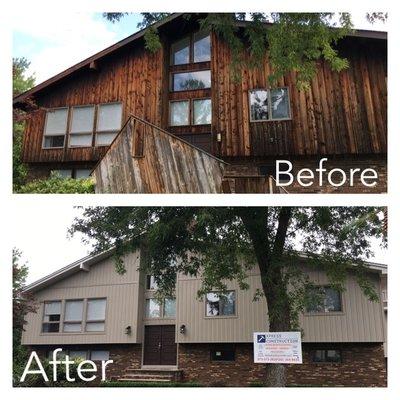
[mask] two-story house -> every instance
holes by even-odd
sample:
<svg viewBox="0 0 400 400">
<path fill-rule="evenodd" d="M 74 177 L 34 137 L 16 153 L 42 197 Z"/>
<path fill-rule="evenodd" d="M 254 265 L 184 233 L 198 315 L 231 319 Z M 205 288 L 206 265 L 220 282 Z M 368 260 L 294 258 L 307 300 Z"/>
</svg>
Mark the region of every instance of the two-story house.
<svg viewBox="0 0 400 400">
<path fill-rule="evenodd" d="M 163 46 L 154 54 L 146 50 L 143 30 L 88 58 L 15 98 L 13 106 L 23 108 L 27 98 L 32 98 L 39 108 L 31 114 L 26 125 L 23 148 L 23 161 L 28 164 L 31 178 L 48 176 L 52 170 L 76 178 L 88 176 L 92 171 L 98 193 L 232 193 L 269 193 L 277 190 L 273 179 L 276 159 L 289 160 L 293 165 L 293 174 L 304 168 L 315 170 L 321 158 L 327 157 L 326 169 L 341 168 L 348 175 L 351 169 L 373 168 L 378 176 L 375 186 L 365 186 L 357 175 L 352 185 L 349 179 L 341 186 L 328 185 L 325 176 L 322 187 L 316 181 L 304 187 L 297 182 L 284 188 L 289 192 L 386 192 L 387 116 L 387 37 L 385 32 L 356 30 L 337 43 L 338 53 L 348 59 L 350 67 L 339 73 L 333 71 L 323 59 L 318 64 L 316 74 L 308 90 L 297 90 L 295 72 L 289 73 L 272 86 L 268 79 L 272 69 L 267 54 L 264 63 L 253 69 L 244 67 L 239 71 L 240 81 L 234 80 L 231 73 L 232 54 L 228 45 L 214 33 L 201 31 L 199 25 L 200 14 L 174 14 L 155 24 Z M 238 22 L 238 35 L 242 35 L 247 22 Z M 335 179 L 341 181 L 340 173 Z"/>
<path fill-rule="evenodd" d="M 249 290 L 240 290 L 235 282 L 228 282 L 228 291 L 224 296 L 212 291 L 199 300 L 197 293 L 201 283 L 200 278 L 182 275 L 177 277 L 174 299 L 166 299 L 160 304 L 155 298 L 156 283 L 153 277 L 145 274 L 143 266 L 147 262 L 141 250 L 125 255 L 126 274 L 121 275 L 116 272 L 111 251 L 79 260 L 27 286 L 26 290 L 33 295 L 37 310 L 28 314 L 22 342 L 43 357 L 49 356 L 55 348 L 60 347 L 72 357 L 77 356 L 95 361 L 114 360 L 108 367 L 108 379 L 124 381 L 166 381 L 171 380 L 192 381 L 207 385 L 246 386 L 266 379 L 266 367 L 253 361 L 253 332 L 268 331 L 267 305 L 264 297 L 253 302 L 255 291 L 262 288 L 258 267 L 251 268 L 248 277 Z M 298 262 L 311 279 L 324 291 L 324 304 L 311 307 L 301 316 L 303 363 L 288 365 L 288 381 L 289 385 L 370 386 L 386 386 L 386 362 L 384 350 L 386 324 L 382 296 L 378 302 L 368 301 L 357 284 L 355 276 L 349 275 L 345 284 L 345 291 L 339 292 L 330 286 L 324 271 L 309 267 L 305 257 Z M 386 276 L 386 265 L 370 263 L 366 266 L 369 276 L 379 294 Z"/>
</svg>

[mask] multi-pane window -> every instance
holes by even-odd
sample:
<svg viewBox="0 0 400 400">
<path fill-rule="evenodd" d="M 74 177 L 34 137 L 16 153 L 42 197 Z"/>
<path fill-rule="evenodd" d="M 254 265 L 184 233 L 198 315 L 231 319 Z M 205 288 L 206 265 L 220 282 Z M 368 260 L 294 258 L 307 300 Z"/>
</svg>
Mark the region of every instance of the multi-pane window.
<svg viewBox="0 0 400 400">
<path fill-rule="evenodd" d="M 259 121 L 282 120 L 290 119 L 290 105 L 288 88 L 284 87 L 285 88 L 265 89 L 258 89 L 249 91 L 250 113 L 250 120 L 253 122 Z"/>
<path fill-rule="evenodd" d="M 224 293 L 212 292 L 207 293 L 206 298 L 206 316 L 210 317 L 217 316 L 232 316 L 236 314 L 236 296 L 235 291 L 228 291 Z"/>
<path fill-rule="evenodd" d="M 103 104 L 99 105 L 98 110 L 97 122 L 96 145 L 99 146 L 109 145 L 114 139 L 117 134 L 121 128 L 122 118 L 122 103 L 111 103 L 109 104 Z"/>
<path fill-rule="evenodd" d="M 42 331 L 47 333 L 60 332 L 61 308 L 61 301 L 51 301 L 44 303 L 44 314 L 43 318 Z"/>
<path fill-rule="evenodd" d="M 46 114 L 46 119 L 44 133 L 43 144 L 43 148 L 60 148 L 64 147 L 64 141 L 67 130 L 68 108 L 60 108 L 56 109 L 48 110 Z"/>
<path fill-rule="evenodd" d="M 211 124 L 212 116 L 212 110 L 211 99 L 207 98 L 203 98 L 199 99 L 176 101 L 170 101 L 170 126 L 177 126 L 200 125 L 207 125 Z"/>
<path fill-rule="evenodd" d="M 83 304 L 83 300 L 67 300 L 65 303 L 65 310 L 64 317 L 63 332 L 82 332 Z"/>
<path fill-rule="evenodd" d="M 203 71 L 181 72 L 172 74 L 172 89 L 174 92 L 181 91 L 193 90 L 206 89 L 211 88 L 211 70 L 201 70 Z"/>
<path fill-rule="evenodd" d="M 49 301 L 44 303 L 44 310 L 42 328 L 42 332 L 46 333 L 65 332 L 69 333 L 94 332 L 103 332 L 105 329 L 106 298 L 97 298 L 95 299 L 74 299 L 62 301 Z M 60 331 L 60 325 L 62 328 Z"/>
<path fill-rule="evenodd" d="M 69 147 L 88 147 L 92 146 L 92 138 L 94 125 L 95 106 L 79 106 L 72 108 L 71 122 L 69 140 Z"/>
<path fill-rule="evenodd" d="M 342 358 L 341 351 L 336 349 L 317 349 L 312 352 L 312 361 L 318 363 L 338 363 L 342 362 Z"/>
<path fill-rule="evenodd" d="M 150 319 L 157 318 L 174 318 L 176 314 L 176 299 L 166 299 L 161 303 L 154 298 L 146 299 L 145 317 Z"/>
<path fill-rule="evenodd" d="M 310 303 L 307 307 L 307 312 L 312 313 L 318 313 L 341 312 L 342 310 L 342 306 L 341 295 L 339 291 L 331 287 L 324 286 L 315 288 L 310 294 Z"/>
<path fill-rule="evenodd" d="M 100 299 L 90 299 L 87 301 L 86 326 L 86 331 L 91 332 L 97 332 L 104 331 L 105 327 L 106 300 L 106 299 L 102 298 Z"/>
<path fill-rule="evenodd" d="M 206 62 L 211 60 L 211 43 L 210 36 L 209 32 L 203 32 L 201 31 L 182 39 L 176 42 L 171 45 L 171 54 L 170 65 L 179 65 L 191 63 Z"/>
</svg>

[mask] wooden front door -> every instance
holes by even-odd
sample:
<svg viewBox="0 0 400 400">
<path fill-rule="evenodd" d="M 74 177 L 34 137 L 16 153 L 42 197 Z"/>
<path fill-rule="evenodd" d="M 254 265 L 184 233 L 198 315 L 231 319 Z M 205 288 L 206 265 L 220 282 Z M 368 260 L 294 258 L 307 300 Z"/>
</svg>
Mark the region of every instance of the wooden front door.
<svg viewBox="0 0 400 400">
<path fill-rule="evenodd" d="M 175 340 L 175 325 L 154 325 L 152 326 L 145 326 L 144 353 L 144 358 L 143 365 L 176 365 L 176 356 L 177 350 Z"/>
</svg>

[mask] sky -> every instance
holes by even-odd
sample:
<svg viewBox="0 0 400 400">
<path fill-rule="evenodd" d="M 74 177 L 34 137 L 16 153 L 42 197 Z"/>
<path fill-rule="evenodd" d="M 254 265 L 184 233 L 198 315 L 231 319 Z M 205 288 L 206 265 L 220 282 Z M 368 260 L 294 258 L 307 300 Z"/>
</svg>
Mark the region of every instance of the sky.
<svg viewBox="0 0 400 400">
<path fill-rule="evenodd" d="M 26 57 L 31 63 L 28 75 L 35 74 L 37 84 L 47 79 L 124 38 L 138 31 L 137 24 L 141 19 L 140 14 L 131 14 L 124 17 L 121 21 L 114 24 L 102 17 L 101 13 L 78 13 L 71 11 L 64 10 L 61 18 L 58 12 L 52 19 L 49 13 L 38 13 L 33 19 L 29 13 L 19 12 L 18 17 L 13 19 L 13 57 Z M 353 13 L 353 21 L 356 28 L 361 29 L 386 30 L 385 24 L 379 23 L 371 24 L 366 21 L 364 12 Z"/>
<path fill-rule="evenodd" d="M 13 246 L 21 250 L 23 254 L 22 261 L 27 261 L 29 266 L 29 275 L 27 283 L 32 282 L 89 254 L 91 249 L 91 245 L 86 245 L 81 242 L 82 236 L 78 235 L 71 238 L 67 238 L 67 232 L 74 218 L 81 215 L 82 209 L 75 207 L 64 202 L 52 201 L 53 202 L 46 201 L 42 202 L 36 202 L 29 207 L 18 207 L 18 211 L 13 218 L 12 225 L 13 239 L 12 237 Z M 375 255 L 370 261 L 383 263 L 387 263 L 387 251 L 379 248 L 378 242 L 374 242 Z"/>
</svg>

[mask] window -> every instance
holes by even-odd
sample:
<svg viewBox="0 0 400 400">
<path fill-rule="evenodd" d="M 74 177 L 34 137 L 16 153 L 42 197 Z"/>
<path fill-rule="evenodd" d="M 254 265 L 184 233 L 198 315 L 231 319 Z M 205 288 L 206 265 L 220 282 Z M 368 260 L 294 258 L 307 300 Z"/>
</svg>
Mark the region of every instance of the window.
<svg viewBox="0 0 400 400">
<path fill-rule="evenodd" d="M 165 299 L 164 303 L 164 307 L 163 314 L 164 318 L 174 318 L 176 315 L 176 300 L 174 299 Z"/>
<path fill-rule="evenodd" d="M 192 35 L 180 40 L 176 42 L 171 45 L 171 50 L 170 65 L 179 65 L 191 63 L 206 62 L 211 60 L 211 45 L 210 34 L 207 32 L 201 31 Z"/>
<path fill-rule="evenodd" d="M 204 70 L 202 71 L 184 72 L 172 74 L 172 90 L 176 92 L 177 91 L 195 90 L 202 89 L 206 89 L 211 87 L 211 70 Z"/>
<path fill-rule="evenodd" d="M 69 356 L 72 360 L 73 359 L 77 358 L 87 360 L 87 351 L 83 350 L 69 350 Z"/>
<path fill-rule="evenodd" d="M 45 124 L 43 144 L 43 148 L 64 148 L 64 140 L 67 129 L 68 108 L 59 108 L 47 111 Z"/>
<path fill-rule="evenodd" d="M 235 315 L 236 302 L 235 295 L 235 291 L 229 291 L 223 294 L 214 292 L 207 293 L 206 298 L 206 316 L 230 316 Z"/>
<path fill-rule="evenodd" d="M 198 32 L 194 34 L 193 55 L 193 62 L 203 62 L 211 60 L 211 45 L 210 36 L 208 32 Z"/>
<path fill-rule="evenodd" d="M 161 316 L 161 306 L 159 302 L 155 299 L 151 298 L 152 299 L 146 299 L 146 314 L 145 312 L 146 318 L 160 318 Z"/>
<path fill-rule="evenodd" d="M 146 289 L 149 290 L 157 290 L 158 286 L 153 275 L 147 275 L 146 278 Z"/>
<path fill-rule="evenodd" d="M 106 299 L 88 299 L 87 304 L 86 331 L 91 332 L 97 332 L 104 331 L 105 327 L 105 319 L 106 303 Z"/>
<path fill-rule="evenodd" d="M 82 179 L 89 178 L 91 171 L 91 169 L 76 169 L 75 172 L 75 179 Z"/>
<path fill-rule="evenodd" d="M 185 64 L 189 63 L 190 51 L 190 39 L 191 38 L 187 37 L 171 45 L 171 65 L 178 65 Z"/>
<path fill-rule="evenodd" d="M 64 319 L 63 332 L 82 332 L 83 304 L 83 300 L 69 300 L 65 302 L 65 310 Z"/>
<path fill-rule="evenodd" d="M 250 120 L 253 122 L 257 121 L 280 120 L 290 119 L 290 112 L 288 88 L 278 88 L 274 89 L 258 89 L 249 91 L 250 111 Z"/>
<path fill-rule="evenodd" d="M 58 169 L 56 170 L 52 170 L 50 171 L 50 175 L 57 175 L 57 176 L 65 179 L 67 178 L 71 178 L 72 176 L 72 169 Z"/>
<path fill-rule="evenodd" d="M 172 126 L 176 126 L 189 125 L 189 102 L 188 100 L 186 101 L 174 101 L 170 103 L 170 125 Z"/>
<path fill-rule="evenodd" d="M 44 314 L 42 328 L 42 332 L 49 333 L 59 332 L 60 328 L 61 310 L 61 301 L 51 301 L 44 303 Z"/>
<path fill-rule="evenodd" d="M 234 361 L 235 359 L 235 349 L 234 345 L 218 345 L 212 347 L 210 354 L 211 361 Z"/>
<path fill-rule="evenodd" d="M 92 350 L 90 353 L 90 359 L 93 361 L 98 361 L 109 360 L 109 351 L 103 350 Z"/>
<path fill-rule="evenodd" d="M 342 358 L 341 351 L 336 349 L 317 349 L 312 352 L 312 361 L 316 363 L 338 363 L 342 362 Z"/>
<path fill-rule="evenodd" d="M 193 124 L 196 125 L 200 125 L 211 124 L 211 99 L 196 99 L 194 100 L 193 101 Z"/>
<path fill-rule="evenodd" d="M 318 313 L 341 312 L 342 310 L 342 305 L 340 292 L 330 287 L 317 287 L 311 294 L 310 303 L 307 308 L 307 312 L 312 313 Z"/>
<path fill-rule="evenodd" d="M 95 106 L 78 106 L 78 107 L 72 107 L 71 125 L 70 129 L 69 144 L 70 147 L 85 147 L 92 146 L 92 139 L 94 124 Z"/>
<path fill-rule="evenodd" d="M 96 146 L 103 146 L 110 145 L 121 128 L 122 118 L 122 103 L 111 103 L 109 104 L 103 104 L 99 105 L 98 110 L 97 123 Z"/>
</svg>

